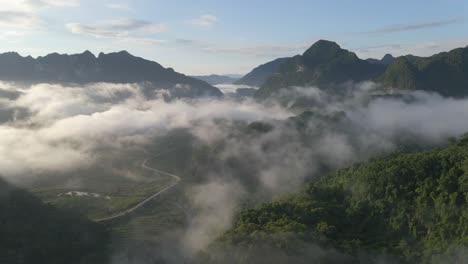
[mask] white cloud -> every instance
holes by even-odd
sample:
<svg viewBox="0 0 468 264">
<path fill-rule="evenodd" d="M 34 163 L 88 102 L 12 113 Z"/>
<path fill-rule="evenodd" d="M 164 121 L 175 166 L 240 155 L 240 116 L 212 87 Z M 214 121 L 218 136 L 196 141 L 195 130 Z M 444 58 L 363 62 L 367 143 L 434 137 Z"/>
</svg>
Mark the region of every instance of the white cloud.
<svg viewBox="0 0 468 264">
<path fill-rule="evenodd" d="M 168 31 L 168 26 L 164 23 L 155 23 L 144 20 L 124 18 L 122 19 L 116 19 L 104 21 L 98 24 L 104 27 L 111 29 L 109 30 L 120 31 L 136 31 L 151 34 L 164 32 Z"/>
<path fill-rule="evenodd" d="M 418 23 L 399 24 L 395 25 L 388 26 L 372 30 L 364 32 L 361 33 L 366 34 L 384 34 L 400 32 L 405 31 L 410 31 L 423 29 L 427 29 L 446 26 L 449 25 L 463 22 L 463 20 L 458 18 L 454 18 L 456 19 L 437 20 Z"/>
<path fill-rule="evenodd" d="M 97 38 L 112 38 L 120 41 L 129 42 L 151 44 L 161 43 L 163 40 L 145 37 L 140 37 L 140 35 L 144 35 L 160 33 L 168 31 L 168 26 L 164 23 L 155 23 L 144 20 L 123 18 L 125 19 L 118 19 L 102 21 L 93 25 L 89 25 L 78 23 L 67 23 L 66 28 L 74 34 L 93 36 Z"/>
<path fill-rule="evenodd" d="M 204 50 L 211 53 L 217 53 L 234 54 L 247 56 L 266 57 L 276 57 L 291 56 L 296 54 L 301 53 L 309 46 L 305 45 L 253 45 L 251 46 L 239 46 L 223 47 L 215 46 L 205 47 Z"/>
<path fill-rule="evenodd" d="M 97 38 L 114 38 L 125 37 L 128 35 L 123 32 L 114 31 L 106 29 L 90 26 L 78 23 L 67 23 L 66 26 L 67 29 L 74 34 L 78 34 L 87 35 L 93 36 Z"/>
<path fill-rule="evenodd" d="M 205 28 L 210 28 L 214 26 L 218 21 L 218 19 L 216 16 L 208 14 L 204 14 L 206 15 L 201 15 L 200 17 L 190 20 L 189 23 L 193 25 Z"/>
<path fill-rule="evenodd" d="M 126 10 L 131 10 L 130 6 L 126 3 L 110 3 L 106 5 L 107 7 L 111 9 Z"/>
<path fill-rule="evenodd" d="M 6 0 L 0 0 L 0 10 L 17 11 L 36 13 L 42 8 L 51 7 L 75 7 L 80 5 L 80 0 L 16 0 L 12 1 Z"/>
<path fill-rule="evenodd" d="M 176 43 L 180 45 L 192 47 L 208 53 L 217 53 L 238 55 L 250 57 L 268 57 L 274 59 L 281 57 L 291 56 L 302 53 L 306 49 L 311 45 L 309 44 L 300 43 L 285 45 L 266 44 L 252 45 L 240 45 L 236 46 L 232 45 L 222 45 L 195 40 L 187 39 L 177 39 Z"/>
<path fill-rule="evenodd" d="M 226 84 L 225 84 L 220 84 L 216 85 L 213 85 L 220 90 L 225 94 L 230 93 L 235 93 L 237 89 L 242 88 L 249 88 L 258 89 L 258 87 L 255 87 L 247 85 Z"/>
<path fill-rule="evenodd" d="M 468 38 L 454 38 L 452 39 L 448 39 L 427 41 L 423 42 L 400 44 L 388 44 L 380 45 L 369 47 L 365 47 L 353 49 L 360 57 L 365 58 L 380 58 L 385 54 L 389 53 L 395 56 L 399 56 L 406 55 L 410 54 L 418 56 L 431 56 L 437 53 L 448 51 L 456 48 L 468 46 Z"/>
<path fill-rule="evenodd" d="M 37 15 L 26 12 L 18 11 L 0 11 L 0 28 L 12 32 L 25 31 L 29 30 L 33 30 L 40 29 L 43 24 L 43 22 Z"/>
<path fill-rule="evenodd" d="M 35 31 L 45 29 L 45 23 L 40 15 L 40 11 L 45 8 L 52 7 L 68 7 L 79 6 L 79 0 L 16 0 L 12 1 L 8 0 L 0 0 L 0 38 L 3 39 L 9 36 L 21 36 Z"/>
<path fill-rule="evenodd" d="M 24 89 L 8 86 L 10 90 L 20 89 L 23 93 L 18 99 L 7 103 L 9 107 L 27 109 L 30 114 L 27 118 L 15 119 L 8 123 L 0 124 L 0 170 L 3 176 L 12 179 L 19 175 L 27 175 L 34 176 L 36 172 L 64 171 L 90 165 L 99 160 L 99 148 L 119 149 L 122 145 L 129 143 L 136 146 L 153 136 L 173 128 L 189 128 L 195 123 L 225 118 L 252 121 L 275 117 L 286 118 L 290 114 L 278 108 L 268 108 L 258 103 L 240 104 L 231 101 L 205 100 L 186 101 L 180 100 L 169 103 L 159 98 L 148 100 L 143 94 L 143 88 L 138 85 L 98 83 L 79 87 L 65 87 L 58 85 L 40 84 Z"/>
</svg>

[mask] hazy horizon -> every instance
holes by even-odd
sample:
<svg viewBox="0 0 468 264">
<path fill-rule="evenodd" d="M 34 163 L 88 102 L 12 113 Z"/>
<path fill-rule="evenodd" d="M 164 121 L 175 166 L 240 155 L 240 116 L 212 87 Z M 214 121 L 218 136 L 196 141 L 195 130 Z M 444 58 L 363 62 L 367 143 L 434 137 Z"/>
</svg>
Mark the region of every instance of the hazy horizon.
<svg viewBox="0 0 468 264">
<path fill-rule="evenodd" d="M 355 52 L 362 58 L 381 58 L 386 52 L 396 56 L 410 54 L 424 56 L 468 45 L 468 35 L 466 31 L 467 7 L 464 1 L 455 1 L 450 4 L 432 1 L 423 3 L 402 1 L 389 4 L 370 2 L 355 2 L 351 3 L 297 0 L 286 3 L 268 3 L 241 1 L 231 3 L 208 1 L 176 1 L 172 2 L 141 0 L 134 1 L 48 0 L 21 0 L 13 1 L 1 0 L 0 5 L 0 31 L 0 52 L 15 51 L 25 56 L 30 55 L 35 57 L 53 52 L 64 53 L 79 53 L 87 49 L 96 54 L 125 50 L 135 55 L 149 59 L 188 75 L 229 74 L 245 74 L 256 66 L 279 57 L 287 57 L 300 54 L 316 40 L 325 39 L 335 41 L 344 48 Z M 330 11 L 334 16 L 328 17 Z"/>
</svg>

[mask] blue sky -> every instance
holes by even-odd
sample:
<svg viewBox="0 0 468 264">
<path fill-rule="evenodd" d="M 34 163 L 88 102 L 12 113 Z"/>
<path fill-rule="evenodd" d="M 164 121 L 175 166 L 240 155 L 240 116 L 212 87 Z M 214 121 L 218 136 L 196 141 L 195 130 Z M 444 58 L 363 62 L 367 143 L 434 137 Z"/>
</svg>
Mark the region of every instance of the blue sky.
<svg viewBox="0 0 468 264">
<path fill-rule="evenodd" d="M 362 58 L 381 57 L 386 53 L 397 55 L 412 54 L 424 56 L 468 45 L 468 1 L 457 0 L 439 1 L 434 0 L 418 1 L 367 1 L 335 0 L 321 1 L 291 0 L 287 1 L 273 0 L 243 0 L 229 1 L 201 0 L 197 1 L 187 0 L 114 0 L 0 0 L 0 52 L 16 51 L 23 55 L 41 56 L 51 52 L 68 53 L 80 53 L 88 49 L 94 53 L 127 50 L 135 55 L 156 61 L 165 66 L 187 74 L 206 74 L 245 73 L 260 64 L 276 58 L 300 54 L 318 39 L 335 40 L 341 47 L 354 51 Z"/>
</svg>

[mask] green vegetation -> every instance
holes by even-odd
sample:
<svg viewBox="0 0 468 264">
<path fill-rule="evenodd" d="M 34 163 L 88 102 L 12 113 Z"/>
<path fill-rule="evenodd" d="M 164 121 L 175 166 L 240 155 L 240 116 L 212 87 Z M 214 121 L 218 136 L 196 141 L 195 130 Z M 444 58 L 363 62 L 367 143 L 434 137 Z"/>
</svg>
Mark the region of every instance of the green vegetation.
<svg viewBox="0 0 468 264">
<path fill-rule="evenodd" d="M 156 199 L 150 202 L 144 207 L 132 214 L 132 217 L 124 218 L 114 222 L 110 227 L 115 239 L 120 241 L 131 240 L 135 241 L 158 240 L 164 233 L 176 228 L 180 228 L 186 223 L 186 206 L 187 202 L 184 194 L 179 187 L 175 187 L 176 189 L 164 194 L 160 199 Z"/>
<path fill-rule="evenodd" d="M 459 142 L 444 149 L 390 156 L 337 171 L 317 182 L 310 184 L 299 194 L 252 209 L 243 211 L 238 217 L 233 228 L 220 238 L 204 258 L 216 262 L 221 262 L 234 257 L 240 263 L 252 263 L 260 253 L 263 257 L 261 263 L 268 263 L 268 258 L 276 263 L 285 263 L 292 260 L 308 263 L 313 260 L 317 263 L 375 263 L 378 259 L 387 258 L 403 263 L 456 263 L 457 250 L 468 245 L 468 139 L 464 138 Z M 316 253 L 311 256 L 306 255 L 314 247 Z M 329 253 L 325 254 L 317 253 L 318 248 Z M 219 248 L 223 249 L 222 255 L 216 253 Z"/>
<path fill-rule="evenodd" d="M 383 75 L 377 79 L 385 88 L 391 88 L 413 90 L 421 90 L 434 91 L 446 96 L 461 97 L 467 95 L 468 79 L 468 48 L 459 48 L 451 51 L 438 54 L 425 58 L 412 56 L 410 55 L 399 58 L 391 64 Z"/>
<path fill-rule="evenodd" d="M 131 208 L 149 197 L 173 183 L 174 179 L 167 175 L 157 173 L 142 166 L 142 162 L 146 161 L 146 165 L 151 166 L 151 159 L 155 159 L 159 156 L 164 156 L 165 148 L 160 151 L 155 149 L 153 154 L 137 150 L 116 158 L 112 164 L 101 164 L 96 167 L 86 168 L 82 170 L 54 177 L 43 177 L 44 181 L 31 184 L 29 190 L 44 202 L 62 209 L 66 209 L 77 213 L 90 219 L 97 219 L 111 216 L 119 213 Z"/>
<path fill-rule="evenodd" d="M 108 235 L 106 230 L 102 225 L 91 222 L 82 218 L 73 212 L 60 210 L 45 204 L 29 193 L 12 186 L 0 179 L 0 263 L 17 264 L 29 263 L 46 264 L 78 263 L 83 264 L 103 264 L 108 262 Z"/>
</svg>

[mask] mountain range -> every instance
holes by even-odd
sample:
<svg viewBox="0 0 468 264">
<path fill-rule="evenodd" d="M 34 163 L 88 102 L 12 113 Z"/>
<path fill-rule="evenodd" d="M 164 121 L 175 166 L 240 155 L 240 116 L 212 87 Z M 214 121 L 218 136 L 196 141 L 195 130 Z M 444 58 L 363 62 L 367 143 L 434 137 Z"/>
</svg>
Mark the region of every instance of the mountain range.
<svg viewBox="0 0 468 264">
<path fill-rule="evenodd" d="M 54 53 L 35 59 L 30 56 L 26 57 L 22 57 L 17 53 L 12 52 L 0 54 L 0 80 L 7 81 L 33 83 L 39 83 L 43 82 L 52 83 L 73 83 L 82 84 L 99 82 L 120 83 L 149 83 L 153 89 L 165 89 L 173 91 L 177 96 L 186 97 L 211 96 L 220 96 L 223 94 L 218 89 L 203 81 L 176 72 L 171 68 L 166 68 L 155 62 L 134 56 L 125 51 L 107 54 L 101 53 L 97 57 L 89 51 L 85 51 L 84 53 L 71 55 Z"/>
<path fill-rule="evenodd" d="M 171 68 L 165 68 L 156 62 L 134 56 L 125 51 L 106 54 L 100 53 L 97 57 L 89 51 L 72 55 L 53 53 L 43 57 L 33 58 L 31 56 L 23 57 L 14 52 L 0 54 L 0 80 L 6 81 L 30 83 L 62 83 L 82 84 L 99 82 L 120 83 L 144 83 L 152 90 L 164 89 L 170 91 L 176 97 L 222 96 L 222 92 L 212 85 L 227 83 L 260 87 L 255 96 L 259 99 L 267 98 L 281 89 L 297 86 L 303 87 L 316 86 L 322 89 L 337 91 L 343 83 L 352 82 L 375 81 L 381 90 L 423 90 L 437 92 L 444 96 L 461 97 L 468 95 L 468 47 L 460 48 L 427 57 L 408 55 L 396 58 L 389 54 L 385 55 L 381 60 L 373 59 L 362 60 L 354 53 L 340 47 L 337 43 L 326 40 L 319 40 L 302 54 L 289 58 L 280 58 L 259 66 L 238 80 L 230 76 L 215 75 L 190 77 L 175 71 Z"/>
<path fill-rule="evenodd" d="M 326 40 L 319 40 L 301 55 L 290 58 L 282 58 L 259 66 L 235 83 L 261 86 L 255 96 L 260 99 L 266 98 L 282 89 L 297 86 L 303 87 L 314 86 L 327 90 L 338 90 L 342 84 L 349 82 L 373 81 L 377 83 L 379 88 L 384 91 L 407 90 L 421 90 L 437 92 L 444 96 L 463 97 L 468 95 L 468 47 L 460 48 L 447 52 L 440 53 L 429 57 L 420 57 L 409 55 L 396 58 L 389 54 L 385 55 L 381 60 L 372 59 L 362 60 L 356 54 L 340 47 L 337 43 Z"/>
</svg>

